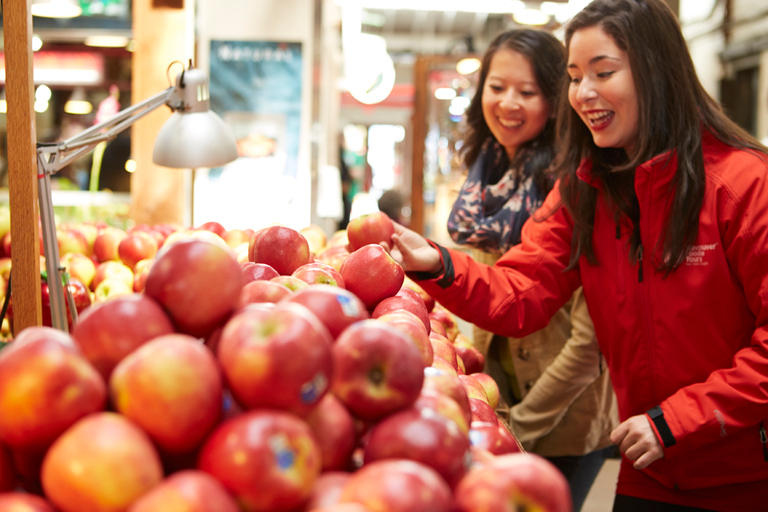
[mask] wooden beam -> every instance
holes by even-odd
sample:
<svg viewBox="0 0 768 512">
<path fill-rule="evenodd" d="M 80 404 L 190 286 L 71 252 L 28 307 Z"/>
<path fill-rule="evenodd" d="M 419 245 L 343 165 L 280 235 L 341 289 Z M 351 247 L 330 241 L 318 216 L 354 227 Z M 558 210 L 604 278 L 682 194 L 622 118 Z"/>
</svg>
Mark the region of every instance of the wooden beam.
<svg viewBox="0 0 768 512">
<path fill-rule="evenodd" d="M 40 252 L 36 141 L 34 99 L 31 0 L 4 2 L 3 11 L 5 65 L 6 69 L 7 134 L 10 209 L 11 213 L 13 322 L 15 334 L 27 327 L 41 325 Z"/>
</svg>

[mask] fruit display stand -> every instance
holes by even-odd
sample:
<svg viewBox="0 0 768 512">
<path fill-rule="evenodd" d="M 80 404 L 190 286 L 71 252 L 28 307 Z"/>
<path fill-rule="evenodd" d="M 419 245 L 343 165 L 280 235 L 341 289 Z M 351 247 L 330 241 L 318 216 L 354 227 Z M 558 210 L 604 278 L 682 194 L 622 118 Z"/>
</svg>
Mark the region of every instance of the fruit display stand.
<svg viewBox="0 0 768 512">
<path fill-rule="evenodd" d="M 341 231 L 327 238 L 314 227 L 298 230 L 283 226 L 226 229 L 213 221 L 194 228 L 163 226 L 104 227 L 99 231 L 104 247 L 88 246 L 105 259 L 96 266 L 111 269 L 101 281 L 130 279 L 131 290 L 106 294 L 82 311 L 70 334 L 44 326 L 24 328 L 0 354 L 0 510 L 34 501 L 38 512 L 160 512 L 178 502 L 194 512 L 301 511 L 474 512 L 491 508 L 503 510 L 524 504 L 546 512 L 571 512 L 569 487 L 561 473 L 545 459 L 524 452 L 495 410 L 499 394 L 493 379 L 484 379 L 482 356 L 460 332 L 454 317 L 405 274 L 374 237 L 355 249 L 348 242 L 359 233 Z"/>
</svg>

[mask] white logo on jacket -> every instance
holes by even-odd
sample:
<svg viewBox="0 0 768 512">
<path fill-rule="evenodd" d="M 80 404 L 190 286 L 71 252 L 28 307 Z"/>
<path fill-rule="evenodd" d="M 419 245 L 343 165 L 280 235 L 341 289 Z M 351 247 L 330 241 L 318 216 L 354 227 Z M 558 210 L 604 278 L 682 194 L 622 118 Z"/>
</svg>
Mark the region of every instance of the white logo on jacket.
<svg viewBox="0 0 768 512">
<path fill-rule="evenodd" d="M 696 245 L 692 247 L 687 254 L 685 264 L 689 266 L 704 266 L 708 265 L 707 256 L 717 247 L 718 243 L 706 244 Z"/>
</svg>

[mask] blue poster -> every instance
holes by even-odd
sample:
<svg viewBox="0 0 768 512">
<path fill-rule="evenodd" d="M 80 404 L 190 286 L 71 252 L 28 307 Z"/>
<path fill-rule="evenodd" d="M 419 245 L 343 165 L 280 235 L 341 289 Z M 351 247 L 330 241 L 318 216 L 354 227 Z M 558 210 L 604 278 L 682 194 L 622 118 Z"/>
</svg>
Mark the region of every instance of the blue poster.
<svg viewBox="0 0 768 512">
<path fill-rule="evenodd" d="M 200 173 L 195 177 L 193 221 L 197 223 L 213 220 L 219 221 L 227 228 L 258 228 L 276 222 L 300 228 L 308 222 L 308 187 L 304 187 L 298 167 L 300 149 L 303 71 L 301 43 L 250 41 L 224 41 L 212 40 L 210 58 L 210 106 L 232 130 L 237 142 L 238 158 L 225 166 Z"/>
</svg>

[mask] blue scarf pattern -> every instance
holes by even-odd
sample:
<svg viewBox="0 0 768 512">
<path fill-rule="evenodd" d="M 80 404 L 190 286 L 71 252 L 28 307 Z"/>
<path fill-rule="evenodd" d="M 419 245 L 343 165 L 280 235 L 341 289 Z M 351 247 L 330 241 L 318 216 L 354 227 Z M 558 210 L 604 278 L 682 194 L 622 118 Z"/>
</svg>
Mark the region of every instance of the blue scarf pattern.
<svg viewBox="0 0 768 512">
<path fill-rule="evenodd" d="M 455 202 L 447 222 L 447 228 L 451 237 L 457 244 L 466 245 L 495 254 L 502 254 L 520 241 L 522 226 L 541 204 L 544 196 L 533 181 L 530 171 L 526 165 L 536 146 L 519 150 L 527 152 L 515 159 L 518 163 L 515 167 L 510 166 L 503 147 L 494 139 L 489 139 L 484 145 L 480 154 L 472 166 Z M 495 184 L 488 184 L 489 177 L 503 175 Z"/>
</svg>

